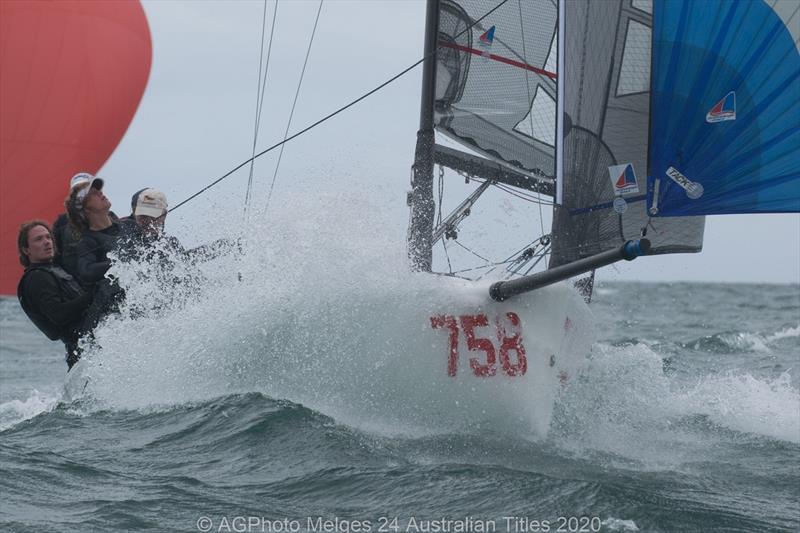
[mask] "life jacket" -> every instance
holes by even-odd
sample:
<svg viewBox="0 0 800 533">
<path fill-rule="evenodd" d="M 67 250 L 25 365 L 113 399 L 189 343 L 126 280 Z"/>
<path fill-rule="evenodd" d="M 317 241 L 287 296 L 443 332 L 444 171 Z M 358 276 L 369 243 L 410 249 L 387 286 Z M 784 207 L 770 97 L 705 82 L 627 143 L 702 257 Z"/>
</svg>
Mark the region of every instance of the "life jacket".
<svg viewBox="0 0 800 533">
<path fill-rule="evenodd" d="M 21 307 L 32 322 L 51 340 L 66 340 L 73 334 L 73 328 L 69 326 L 60 326 L 54 323 L 38 310 L 36 305 L 24 298 L 24 287 L 26 279 L 31 272 L 39 270 L 46 272 L 53 276 L 68 300 L 74 299 L 82 296 L 86 293 L 77 280 L 60 267 L 53 265 L 33 265 L 26 268 L 17 288 L 17 294 Z"/>
</svg>

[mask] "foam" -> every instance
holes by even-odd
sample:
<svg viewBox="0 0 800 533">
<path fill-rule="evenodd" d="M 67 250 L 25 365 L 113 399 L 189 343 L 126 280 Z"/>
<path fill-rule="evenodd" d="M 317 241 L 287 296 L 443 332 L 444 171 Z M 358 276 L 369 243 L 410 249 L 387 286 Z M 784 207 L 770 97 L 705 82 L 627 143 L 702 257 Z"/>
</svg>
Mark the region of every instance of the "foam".
<svg viewBox="0 0 800 533">
<path fill-rule="evenodd" d="M 800 325 L 793 327 L 786 327 L 772 335 L 766 337 L 766 343 L 772 343 L 782 339 L 791 338 L 795 338 L 800 337 Z"/>
<path fill-rule="evenodd" d="M 613 455 L 619 462 L 634 461 L 637 468 L 668 469 L 683 463 L 696 461 L 713 450 L 716 441 L 733 439 L 725 430 L 756 435 L 795 443 L 800 442 L 800 391 L 792 385 L 790 370 L 774 378 L 755 376 L 740 370 L 702 376 L 687 385 L 685 376 L 672 378 L 664 373 L 662 357 L 647 346 L 640 344 L 618 347 L 600 344 L 593 351 L 593 358 L 579 379 L 573 380 L 560 396 L 556 409 L 555 430 L 550 435 L 561 448 L 582 454 L 593 451 Z M 694 428 L 690 422 L 699 418 L 709 420 L 711 427 Z"/>
<path fill-rule="evenodd" d="M 607 528 L 612 531 L 639 531 L 639 528 L 633 520 L 627 520 L 613 517 L 609 517 L 600 523 Z"/>
<path fill-rule="evenodd" d="M 720 425 L 739 431 L 758 434 L 794 443 L 800 443 L 800 392 L 792 386 L 790 373 L 786 371 L 775 379 L 757 378 L 747 373 L 729 372 L 723 375 L 705 377 L 690 390 L 677 396 L 677 401 L 681 402 L 688 411 L 704 414 Z"/>
<path fill-rule="evenodd" d="M 724 334 L 720 336 L 721 340 L 735 351 L 750 351 L 766 353 L 772 352 L 767 344 L 768 341 L 758 334 L 743 332 L 730 334 Z"/>
<path fill-rule="evenodd" d="M 24 421 L 46 412 L 52 411 L 58 403 L 60 398 L 57 396 L 32 390 L 28 396 L 23 400 L 16 399 L 0 403 L 0 431 L 6 430 Z"/>
</svg>

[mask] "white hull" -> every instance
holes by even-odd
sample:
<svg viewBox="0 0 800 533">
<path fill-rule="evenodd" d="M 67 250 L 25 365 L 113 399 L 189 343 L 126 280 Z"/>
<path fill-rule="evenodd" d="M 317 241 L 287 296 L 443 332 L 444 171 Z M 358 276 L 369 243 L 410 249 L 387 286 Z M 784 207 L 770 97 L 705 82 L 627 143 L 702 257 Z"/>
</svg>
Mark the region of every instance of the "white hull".
<svg viewBox="0 0 800 533">
<path fill-rule="evenodd" d="M 565 378 L 574 374 L 589 354 L 593 338 L 590 312 L 580 297 L 564 283 L 497 303 L 488 298 L 488 283 L 478 284 L 455 278 L 421 275 L 410 292 L 399 292 L 396 286 L 357 288 L 352 302 L 341 297 L 341 289 L 328 294 L 315 293 L 318 301 L 277 301 L 237 316 L 210 316 L 208 308 L 183 309 L 179 329 L 163 321 L 137 320 L 135 332 L 129 323 L 99 332 L 98 339 L 103 349 L 78 364 L 68 375 L 65 394 L 73 399 L 87 393 L 111 407 L 130 408 L 204 400 L 226 394 L 257 391 L 276 399 L 284 399 L 304 405 L 352 426 L 384 432 L 456 431 L 469 425 L 541 436 L 548 432 L 553 404 Z M 441 317 L 451 317 L 457 334 L 457 353 L 451 352 L 452 327 L 433 327 Z M 488 325 L 473 327 L 474 349 L 470 350 L 466 330 L 471 320 L 480 322 L 484 316 Z M 485 367 L 483 376 L 470 365 L 470 358 Z M 511 324 L 508 312 L 519 318 L 518 329 Z M 517 346 L 523 346 L 525 365 L 521 365 Z M 501 348 L 505 337 L 507 345 L 505 365 Z M 498 334 L 497 316 L 507 330 Z M 494 352 L 494 364 L 490 364 L 488 350 Z M 520 333 L 518 345 L 512 338 Z"/>
<path fill-rule="evenodd" d="M 553 405 L 563 380 L 574 374 L 589 354 L 593 338 L 591 314 L 582 299 L 564 284 L 530 293 L 499 304 L 488 298 L 488 285 L 444 277 L 434 279 L 430 292 L 417 298 L 399 297 L 394 290 L 385 294 L 371 293 L 349 306 L 321 304 L 306 308 L 305 313 L 280 324 L 277 334 L 273 323 L 256 345 L 266 348 L 253 364 L 240 369 L 240 382 L 249 381 L 272 397 L 290 399 L 357 426 L 399 432 L 416 429 L 455 430 L 468 424 L 545 435 L 549 426 Z M 502 367 L 496 317 L 500 317 L 508 329 L 505 336 L 513 336 L 513 328 L 508 322 L 507 312 L 518 315 L 527 368 L 520 372 L 517 350 L 509 350 L 508 362 L 518 367 L 514 376 Z M 470 352 L 461 317 L 484 315 L 490 325 L 474 328 L 475 337 L 489 341 L 495 349 L 495 363 L 487 375 L 476 375 L 468 359 L 473 358 L 485 365 L 488 355 L 479 348 Z M 434 328 L 431 317 L 452 316 L 458 326 L 458 345 L 455 369 L 450 358 L 451 328 Z"/>
</svg>

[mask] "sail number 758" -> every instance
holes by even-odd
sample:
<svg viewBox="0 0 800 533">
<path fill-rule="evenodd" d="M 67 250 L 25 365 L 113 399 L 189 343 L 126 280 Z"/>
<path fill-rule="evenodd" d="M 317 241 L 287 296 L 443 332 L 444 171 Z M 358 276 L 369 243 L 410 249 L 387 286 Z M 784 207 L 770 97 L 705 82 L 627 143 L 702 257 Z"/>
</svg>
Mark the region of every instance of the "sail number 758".
<svg viewBox="0 0 800 533">
<path fill-rule="evenodd" d="M 430 317 L 431 325 L 433 329 L 447 329 L 449 333 L 449 345 L 447 371 L 449 376 L 456 376 L 459 362 L 459 340 L 462 331 L 466 341 L 468 351 L 473 353 L 468 360 L 474 376 L 487 377 L 496 375 L 499 361 L 500 369 L 509 376 L 523 376 L 527 370 L 527 359 L 520 332 L 520 319 L 516 313 L 509 312 L 503 317 L 497 317 L 494 322 L 497 345 L 490 338 L 478 336 L 475 330 L 491 326 L 489 320 L 485 314 L 455 316 L 441 315 Z M 512 335 L 508 334 L 506 323 L 510 324 L 514 331 Z"/>
</svg>

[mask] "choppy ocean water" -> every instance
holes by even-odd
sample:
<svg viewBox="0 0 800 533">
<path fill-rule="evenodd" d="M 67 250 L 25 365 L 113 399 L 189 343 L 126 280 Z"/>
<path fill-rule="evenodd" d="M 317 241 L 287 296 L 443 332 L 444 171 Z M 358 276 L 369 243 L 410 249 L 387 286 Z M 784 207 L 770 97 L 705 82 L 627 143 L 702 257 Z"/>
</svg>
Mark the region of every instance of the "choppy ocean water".
<svg viewBox="0 0 800 533">
<path fill-rule="evenodd" d="M 602 531 L 800 531 L 800 287 L 780 285 L 614 283 L 599 286 L 592 305 L 599 336 L 584 372 L 570 381 L 557 398 L 550 431 L 544 440 L 476 425 L 455 430 L 395 433 L 340 420 L 323 408 L 313 409 L 262 390 L 247 390 L 226 381 L 211 384 L 175 375 L 176 389 L 146 391 L 152 400 L 61 402 L 65 368 L 60 346 L 49 342 L 26 321 L 15 300 L 0 300 L 0 530 L 5 531 L 378 531 Z M 254 347 L 224 342 L 225 328 L 216 333 L 227 348 L 197 355 L 198 365 Z M 120 340 L 134 356 L 138 347 L 136 336 L 151 334 L 152 323 Z M 183 332 L 167 323 L 162 335 L 180 337 Z M 135 395 L 119 383 L 120 394 Z"/>
</svg>

